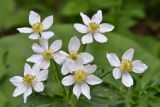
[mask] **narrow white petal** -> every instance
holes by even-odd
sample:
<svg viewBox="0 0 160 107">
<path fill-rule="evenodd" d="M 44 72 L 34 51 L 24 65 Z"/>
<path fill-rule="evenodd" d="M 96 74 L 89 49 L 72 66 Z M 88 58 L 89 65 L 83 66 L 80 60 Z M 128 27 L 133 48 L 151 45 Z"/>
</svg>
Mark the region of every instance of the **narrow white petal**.
<svg viewBox="0 0 160 107">
<path fill-rule="evenodd" d="M 90 100 L 91 99 L 90 90 L 89 86 L 85 83 L 82 83 L 81 86 L 81 90 L 82 94 L 88 98 Z"/>
<path fill-rule="evenodd" d="M 19 86 L 23 86 L 23 78 L 19 76 L 15 76 L 9 79 L 10 81 L 13 85 L 18 87 Z"/>
<path fill-rule="evenodd" d="M 106 41 L 108 40 L 106 36 L 100 33 L 95 33 L 93 36 L 96 41 L 102 43 L 108 42 Z"/>
<path fill-rule="evenodd" d="M 13 97 L 16 97 L 22 94 L 26 91 L 27 87 L 23 86 L 19 86 L 21 87 L 17 87 L 14 91 L 13 94 Z"/>
<path fill-rule="evenodd" d="M 44 86 L 42 82 L 36 81 L 38 82 L 34 82 L 33 85 L 33 87 L 36 92 L 42 92 L 44 90 Z"/>
<path fill-rule="evenodd" d="M 140 60 L 136 60 L 132 62 L 133 67 L 132 70 L 133 72 L 138 73 L 142 73 L 149 67 L 141 61 Z"/>
<path fill-rule="evenodd" d="M 122 57 L 122 59 L 126 59 L 131 60 L 133 59 L 134 51 L 134 50 L 135 49 L 131 48 L 126 51 L 124 53 Z"/>
<path fill-rule="evenodd" d="M 28 38 L 34 40 L 38 39 L 40 37 L 38 33 L 33 33 L 31 34 L 30 34 Z"/>
<path fill-rule="evenodd" d="M 85 35 L 82 37 L 82 43 L 84 44 L 88 44 L 93 42 L 93 38 L 91 33 L 89 33 Z"/>
<path fill-rule="evenodd" d="M 113 30 L 114 28 L 114 26 L 110 24 L 106 23 L 102 23 L 104 24 L 100 24 L 100 29 L 98 30 L 102 33 L 109 32 Z"/>
<path fill-rule="evenodd" d="M 83 64 L 86 64 L 92 62 L 94 59 L 94 57 L 90 54 L 86 52 L 82 52 L 84 53 L 80 53 L 80 57 L 82 58 L 83 62 Z"/>
<path fill-rule="evenodd" d="M 89 75 L 88 74 L 87 79 L 88 80 L 84 81 L 90 85 L 94 85 L 102 83 L 102 80 L 96 76 L 94 75 Z"/>
<path fill-rule="evenodd" d="M 75 84 L 73 88 L 73 89 L 74 96 L 75 94 L 78 100 L 81 94 L 81 85 L 77 84 Z"/>
<path fill-rule="evenodd" d="M 30 87 L 28 87 L 25 92 L 23 96 L 24 100 L 24 103 L 28 102 L 27 101 L 28 96 L 30 96 L 32 92 L 32 88 Z"/>
<path fill-rule="evenodd" d="M 90 18 L 88 16 L 81 12 L 80 14 L 82 18 L 84 24 L 87 25 L 91 22 Z"/>
<path fill-rule="evenodd" d="M 59 51 L 59 52 L 53 54 L 53 57 L 56 63 L 60 65 L 62 65 L 65 61 L 68 55 L 67 53 L 63 51 Z"/>
<path fill-rule="evenodd" d="M 31 66 L 29 64 L 25 63 L 24 70 L 24 75 L 27 74 L 31 74 L 32 72 Z"/>
<path fill-rule="evenodd" d="M 69 64 L 65 63 L 62 65 L 61 72 L 64 76 L 65 75 L 71 72 L 69 68 L 68 69 L 68 65 Z"/>
<path fill-rule="evenodd" d="M 41 70 L 37 75 L 36 77 L 38 81 L 45 81 L 46 80 L 48 76 L 48 72 L 50 71 L 46 70 Z"/>
<path fill-rule="evenodd" d="M 78 32 L 83 33 L 87 33 L 89 31 L 87 26 L 82 24 L 77 23 L 73 25 L 75 26 L 74 27 Z"/>
<path fill-rule="evenodd" d="M 92 21 L 97 23 L 100 24 L 102 20 L 102 11 L 100 10 L 98 10 L 97 13 L 95 13 L 92 17 Z"/>
<path fill-rule="evenodd" d="M 106 56 L 108 60 L 111 65 L 112 66 L 119 67 L 120 66 L 120 62 L 119 59 L 116 54 L 112 53 L 107 53 Z"/>
<path fill-rule="evenodd" d="M 91 74 L 95 72 L 97 68 L 97 66 L 95 64 L 91 65 L 89 64 L 84 67 L 84 68 L 87 74 Z"/>
<path fill-rule="evenodd" d="M 43 49 L 48 49 L 48 40 L 43 38 L 41 38 L 40 41 L 39 41 Z"/>
<path fill-rule="evenodd" d="M 122 72 L 119 68 L 114 68 L 112 73 L 114 78 L 117 79 L 121 78 Z"/>
<path fill-rule="evenodd" d="M 50 61 L 44 60 L 43 60 L 40 65 L 42 69 L 48 69 L 50 65 Z"/>
<path fill-rule="evenodd" d="M 53 23 L 53 16 L 49 16 L 45 18 L 42 22 L 44 28 L 42 29 L 45 30 L 51 27 Z"/>
<path fill-rule="evenodd" d="M 71 75 L 67 76 L 62 79 L 62 84 L 65 86 L 69 86 L 74 84 L 75 82 L 74 77 Z"/>
<path fill-rule="evenodd" d="M 75 62 L 73 64 L 75 65 L 70 64 L 70 68 L 72 68 L 71 65 L 75 68 L 73 69 L 84 69 L 83 61 L 80 57 L 78 60 L 72 62 Z"/>
<path fill-rule="evenodd" d="M 17 30 L 21 33 L 32 33 L 33 32 L 32 28 L 24 27 L 22 28 L 17 28 Z"/>
<path fill-rule="evenodd" d="M 34 64 L 32 67 L 32 75 L 36 75 L 40 72 L 41 66 L 40 64 L 42 63 L 41 62 Z"/>
<path fill-rule="evenodd" d="M 33 55 L 26 60 L 26 61 L 36 63 L 40 62 L 43 58 L 44 57 L 40 54 L 36 54 L 34 55 Z"/>
<path fill-rule="evenodd" d="M 59 51 L 62 46 L 62 40 L 57 40 L 53 42 L 52 43 L 50 46 L 50 48 L 54 50 L 55 53 L 56 51 L 57 53 L 58 49 Z"/>
<path fill-rule="evenodd" d="M 36 43 L 35 42 L 32 46 L 32 50 L 36 53 L 42 53 L 43 51 L 43 49 Z"/>
<path fill-rule="evenodd" d="M 40 22 L 41 18 L 39 14 L 33 11 L 30 11 L 29 18 L 29 23 L 32 25 L 38 22 Z"/>
<path fill-rule="evenodd" d="M 133 80 L 130 74 L 128 73 L 123 73 L 122 76 L 122 83 L 127 87 L 131 87 L 133 84 Z"/>
<path fill-rule="evenodd" d="M 51 31 L 47 31 L 45 32 L 41 32 L 41 34 L 42 38 L 47 39 L 49 39 L 54 36 L 54 33 Z"/>
<path fill-rule="evenodd" d="M 74 51 L 78 51 L 80 47 L 80 40 L 75 36 L 71 38 L 69 42 L 68 48 L 69 52 Z"/>
</svg>

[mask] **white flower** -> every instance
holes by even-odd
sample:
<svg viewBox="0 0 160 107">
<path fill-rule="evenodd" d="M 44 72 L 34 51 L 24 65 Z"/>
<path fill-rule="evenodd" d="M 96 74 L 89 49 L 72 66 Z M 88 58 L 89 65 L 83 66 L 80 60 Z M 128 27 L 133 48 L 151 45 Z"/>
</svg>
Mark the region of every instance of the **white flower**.
<svg viewBox="0 0 160 107">
<path fill-rule="evenodd" d="M 22 33 L 33 33 L 29 35 L 29 38 L 34 40 L 37 39 L 42 38 L 40 37 L 47 39 L 52 38 L 50 37 L 54 36 L 54 33 L 50 31 L 43 31 L 46 30 L 51 27 L 51 26 L 53 23 L 53 16 L 49 16 L 45 18 L 42 22 L 41 24 L 41 19 L 40 15 L 34 12 L 35 11 L 30 11 L 29 18 L 29 22 L 32 27 L 33 28 L 25 27 L 21 28 L 17 28 L 18 31 Z"/>
<path fill-rule="evenodd" d="M 36 53 L 27 59 L 28 62 L 32 62 L 38 64 L 39 64 L 42 69 L 48 69 L 48 68 L 50 65 L 50 61 L 52 58 L 55 59 L 55 55 L 57 57 L 56 53 L 57 55 L 57 53 L 60 49 L 62 45 L 62 41 L 61 40 L 57 40 L 53 42 L 50 46 L 49 48 L 48 44 L 48 40 L 44 39 L 40 39 L 40 45 L 42 46 L 39 46 L 39 45 L 35 43 L 32 45 L 32 50 Z"/>
<path fill-rule="evenodd" d="M 65 69 L 66 65 L 65 67 L 65 61 L 66 63 L 67 59 L 70 59 L 76 62 L 76 61 L 81 60 L 82 60 L 84 65 L 85 64 L 92 62 L 94 59 L 94 57 L 90 54 L 86 52 L 78 53 L 78 51 L 80 48 L 80 40 L 75 36 L 71 38 L 69 42 L 68 49 L 69 50 L 69 54 L 66 53 L 62 51 L 58 52 L 59 53 L 55 55 L 55 59 L 57 63 L 58 61 L 58 64 L 63 64 L 62 69 Z M 65 75 L 68 73 L 66 72 L 62 72 L 63 75 Z"/>
<path fill-rule="evenodd" d="M 25 104 L 27 100 L 27 97 L 31 95 L 32 91 L 32 87 L 36 92 L 42 92 L 44 90 L 44 86 L 42 82 L 43 81 L 45 81 L 47 79 L 48 75 L 48 70 L 42 70 L 40 71 L 39 67 L 36 65 L 34 65 L 31 69 L 30 65 L 26 64 L 25 63 L 24 72 L 24 77 L 19 76 L 15 76 L 11 78 L 10 77 L 10 81 L 15 87 L 16 85 L 16 89 L 14 91 L 13 96 L 16 97 L 22 94 L 23 94 L 24 102 Z"/>
<path fill-rule="evenodd" d="M 93 42 L 93 38 L 98 42 L 102 43 L 107 42 L 107 37 L 100 33 L 102 33 L 109 32 L 113 30 L 114 28 L 114 26 L 107 23 L 102 23 L 101 25 L 102 17 L 102 11 L 100 10 L 98 10 L 96 14 L 93 15 L 91 19 L 86 15 L 81 12 L 80 14 L 82 18 L 83 22 L 86 25 L 80 24 L 78 23 L 74 24 L 74 28 L 79 32 L 81 33 L 85 33 L 83 34 L 88 33 L 82 37 L 82 43 L 85 44 L 91 43 Z"/>
<path fill-rule="evenodd" d="M 73 74 L 70 74 L 62 79 L 62 84 L 65 86 L 69 86 L 74 84 L 73 91 L 74 95 L 76 95 L 78 100 L 79 96 L 80 98 L 81 93 L 89 99 L 91 99 L 90 90 L 90 86 L 89 88 L 88 84 L 90 85 L 94 85 L 102 83 L 102 80 L 100 79 L 96 76 L 91 73 L 94 73 L 96 71 L 97 67 L 96 65 L 91 65 L 89 64 L 84 66 L 82 63 L 76 63 L 76 64 L 72 61 L 71 60 L 67 62 L 68 69 L 65 70 L 69 70 L 67 71 Z"/>
<path fill-rule="evenodd" d="M 121 62 L 120 61 L 118 57 L 117 58 L 116 54 L 112 53 L 107 54 L 106 56 L 109 62 L 112 66 L 117 67 L 113 69 L 113 77 L 116 79 L 118 79 L 122 77 L 122 83 L 127 87 L 131 87 L 133 84 L 133 80 L 130 74 L 128 74 L 132 71 L 136 73 L 142 73 L 148 68 L 147 65 L 142 62 L 143 61 L 138 60 L 134 60 L 132 61 L 134 53 L 134 49 L 132 48 L 129 49 L 123 54 Z"/>
</svg>

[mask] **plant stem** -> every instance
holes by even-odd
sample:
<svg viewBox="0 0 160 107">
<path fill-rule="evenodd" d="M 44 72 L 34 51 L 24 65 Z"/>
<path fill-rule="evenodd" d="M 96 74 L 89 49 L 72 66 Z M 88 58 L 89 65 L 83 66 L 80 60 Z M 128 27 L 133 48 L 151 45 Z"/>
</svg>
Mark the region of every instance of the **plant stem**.
<svg viewBox="0 0 160 107">
<path fill-rule="evenodd" d="M 99 78 L 103 79 L 103 78 L 111 73 L 111 71 L 107 72 L 106 72 Z M 103 71 L 105 70 L 103 69 L 102 69 Z"/>
<path fill-rule="evenodd" d="M 84 44 L 83 47 L 82 52 L 85 52 L 87 45 L 88 44 Z"/>
</svg>

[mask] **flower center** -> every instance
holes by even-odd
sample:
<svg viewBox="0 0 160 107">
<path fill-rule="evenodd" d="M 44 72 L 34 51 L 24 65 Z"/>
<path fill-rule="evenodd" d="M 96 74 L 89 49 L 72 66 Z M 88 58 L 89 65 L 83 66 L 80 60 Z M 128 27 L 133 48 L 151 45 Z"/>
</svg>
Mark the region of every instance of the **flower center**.
<svg viewBox="0 0 160 107">
<path fill-rule="evenodd" d="M 121 63 L 120 69 L 122 70 L 120 71 L 128 72 L 132 70 L 133 66 L 131 61 L 126 59 L 123 59 Z"/>
<path fill-rule="evenodd" d="M 43 29 L 43 24 L 39 22 L 38 22 L 32 25 L 32 27 L 33 31 L 36 32 L 41 32 Z"/>
<path fill-rule="evenodd" d="M 52 57 L 53 49 L 49 49 L 51 48 L 48 49 L 42 52 L 42 55 L 45 60 L 50 60 Z"/>
<path fill-rule="evenodd" d="M 79 70 L 74 71 L 74 78 L 77 83 L 81 83 L 85 81 L 87 79 L 87 75 L 85 71 L 81 69 L 77 69 Z"/>
<path fill-rule="evenodd" d="M 89 30 L 93 32 L 98 30 L 99 28 L 99 24 L 95 23 L 96 22 L 91 22 L 90 24 L 89 22 L 88 28 L 89 26 Z"/>
<path fill-rule="evenodd" d="M 34 80 L 36 80 L 36 77 L 30 74 L 26 74 L 23 79 L 23 82 L 27 85 L 31 85 Z"/>
<path fill-rule="evenodd" d="M 77 60 L 79 56 L 77 52 L 78 51 L 72 51 L 68 54 L 70 54 L 69 57 L 73 60 Z"/>
</svg>

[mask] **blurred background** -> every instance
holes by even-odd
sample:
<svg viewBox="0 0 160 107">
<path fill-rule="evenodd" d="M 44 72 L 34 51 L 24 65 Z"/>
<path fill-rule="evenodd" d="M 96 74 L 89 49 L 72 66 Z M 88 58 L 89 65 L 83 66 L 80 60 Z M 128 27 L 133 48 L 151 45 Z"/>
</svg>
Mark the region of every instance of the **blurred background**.
<svg viewBox="0 0 160 107">
<path fill-rule="evenodd" d="M 15 87 L 9 82 L 9 78 L 16 75 L 23 75 L 23 68 L 25 61 L 25 59 L 32 55 L 33 53 L 31 49 L 32 41 L 27 38 L 27 34 L 19 34 L 17 30 L 15 30 L 19 27 L 30 27 L 28 21 L 29 11 L 33 10 L 40 14 L 43 19 L 48 16 L 54 14 L 54 24 L 51 30 L 54 31 L 56 40 L 58 38 L 63 39 L 63 49 L 67 51 L 67 45 L 69 40 L 71 36 L 76 35 L 80 37 L 83 35 L 76 32 L 73 27 L 73 23 L 82 23 L 80 12 L 83 12 L 91 17 L 97 10 L 101 9 L 103 13 L 103 23 L 112 23 L 115 27 L 114 31 L 110 33 L 107 33 L 109 40 L 107 44 L 103 44 L 95 43 L 87 47 L 87 50 L 95 56 L 96 64 L 101 67 L 105 67 L 105 71 L 111 71 L 112 69 L 107 61 L 103 62 L 102 59 L 104 59 L 106 52 L 116 52 L 120 57 L 123 52 L 129 48 L 133 47 L 136 51 L 136 59 L 140 59 L 146 63 L 150 68 L 142 75 L 138 75 L 133 74 L 135 85 L 129 90 L 124 87 L 121 82 L 113 79 L 111 75 L 105 78 L 102 87 L 95 89 L 92 94 L 94 100 L 90 102 L 86 102 L 80 103 L 77 107 L 83 106 L 84 107 L 153 107 L 159 107 L 160 103 L 160 79 L 159 81 L 160 74 L 159 70 L 160 66 L 160 41 L 159 43 L 160 35 L 160 0 L 0 0 L 0 107 L 31 107 L 30 104 L 24 106 L 22 97 L 13 98 L 12 95 Z M 34 93 L 31 99 L 32 99 L 30 103 L 34 103 L 33 107 L 59 107 L 57 106 L 43 106 L 43 104 L 50 103 L 49 101 L 53 102 L 56 99 L 51 100 L 46 98 L 42 96 L 37 96 L 34 99 Z M 45 91 L 53 96 L 58 93 L 52 83 L 46 85 Z M 65 104 L 65 102 L 63 101 L 57 104 Z M 97 95 L 95 95 L 100 92 L 104 92 Z M 97 54 L 97 49 L 99 50 Z M 100 96 L 94 98 L 95 96 Z"/>
</svg>

